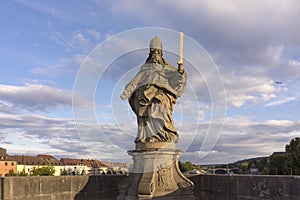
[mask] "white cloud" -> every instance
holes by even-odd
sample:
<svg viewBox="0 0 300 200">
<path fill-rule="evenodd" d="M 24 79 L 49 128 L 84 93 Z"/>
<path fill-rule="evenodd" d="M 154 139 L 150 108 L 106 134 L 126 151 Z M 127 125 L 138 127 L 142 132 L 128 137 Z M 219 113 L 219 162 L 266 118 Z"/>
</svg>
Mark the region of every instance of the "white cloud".
<svg viewBox="0 0 300 200">
<path fill-rule="evenodd" d="M 79 30 L 68 32 L 62 32 L 59 30 L 55 30 L 54 28 L 54 30 L 50 32 L 49 38 L 62 47 L 68 52 L 83 53 L 87 53 L 93 49 L 97 44 L 99 42 L 100 36 L 100 32 L 99 32 L 94 29 L 89 29 Z"/>
<path fill-rule="evenodd" d="M 78 69 L 82 62 L 84 58 L 84 55 L 77 54 L 73 57 L 69 58 L 64 57 L 59 59 L 58 62 L 58 64 L 50 66 L 48 66 L 36 67 L 31 70 L 31 74 L 32 73 L 36 75 L 43 75 L 52 77 L 55 76 L 59 76 L 64 75 L 67 73 L 71 73 L 73 74 Z"/>
<path fill-rule="evenodd" d="M 291 127 L 295 125 L 296 124 L 298 123 L 296 122 L 295 122 L 287 120 L 266 120 L 268 121 L 264 121 L 263 124 L 268 125 L 275 126 L 284 127 L 288 127 L 292 126 Z"/>
<path fill-rule="evenodd" d="M 295 24 L 300 16 L 299 7 L 299 2 L 295 0 L 274 2 L 272 1 L 233 1 L 229 2 L 203 1 L 177 2 L 176 4 L 170 1 L 156 1 L 155 4 L 160 6 L 153 6 L 153 2 L 129 1 L 125 0 L 117 3 L 113 3 L 112 9 L 116 15 L 126 13 L 128 17 L 138 17 L 147 24 L 157 24 L 184 31 L 188 35 L 192 37 L 205 47 L 212 56 L 221 69 L 222 75 L 225 79 L 232 81 L 231 85 L 226 86 L 226 90 L 229 94 L 229 104 L 240 107 L 246 102 L 266 101 L 275 97 L 276 95 L 271 81 L 275 79 L 284 80 L 294 79 L 300 77 L 299 63 L 299 49 L 296 44 L 300 44 L 298 33 L 300 27 Z M 241 87 L 240 91 L 235 90 L 230 86 Z M 171 11 L 180 10 L 180 14 Z M 235 72 L 234 76 L 228 75 L 232 72 Z M 148 13 L 156 13 L 156 15 L 149 15 Z M 165 20 L 163 16 L 169 16 Z M 250 78 L 254 81 L 250 84 Z M 143 11 L 147 9 L 147 14 Z"/>
<path fill-rule="evenodd" d="M 283 36 L 291 36 L 299 42 L 294 22 L 296 22 L 299 16 L 299 3 L 297 0 L 281 1 L 275 3 L 274 1 L 251 1 L 253 0 L 224 2 L 207 0 L 201 1 L 194 0 L 187 2 L 174 2 L 170 0 L 151 2 L 131 1 L 125 0 L 112 3 L 112 9 L 115 14 L 122 14 L 126 13 L 130 16 L 138 17 L 148 23 L 153 22 L 157 23 L 162 22 L 167 22 L 161 17 L 167 15 L 171 26 L 175 26 L 182 27 L 184 31 L 202 32 L 201 36 L 208 36 L 209 32 L 218 42 L 220 38 L 231 42 L 233 46 L 237 44 L 242 45 L 251 41 L 258 38 L 257 42 L 262 42 L 267 38 L 272 39 L 274 38 L 284 40 Z M 148 13 L 156 13 L 156 15 L 151 15 Z M 176 12 L 173 11 L 180 11 L 180 15 Z M 247 40 L 241 40 L 247 38 Z"/>
<path fill-rule="evenodd" d="M 265 107 L 276 106 L 277 106 L 291 102 L 298 100 L 295 98 L 297 97 L 287 97 L 287 98 L 280 100 L 274 101 L 266 104 Z"/>
<path fill-rule="evenodd" d="M 0 114 L 0 121 L 2 122 L 0 125 L 2 141 L 5 141 L 4 145 L 11 153 L 20 154 L 28 153 L 32 154 L 37 153 L 51 153 L 55 156 L 74 157 L 94 157 L 100 159 L 122 160 L 131 158 L 127 157 L 124 149 L 120 150 L 122 140 L 119 139 L 123 136 L 119 131 L 115 131 L 114 126 L 110 126 L 109 130 L 104 129 L 104 130 L 108 136 L 117 137 L 115 144 L 107 142 L 99 133 L 98 125 L 88 124 L 82 125 L 86 128 L 84 133 L 78 134 L 73 119 L 65 118 L 51 118 L 38 115 L 16 115 Z M 130 143 L 124 143 L 128 145 Z"/>
<path fill-rule="evenodd" d="M 265 101 L 276 97 L 275 93 L 276 89 L 274 85 L 274 82 L 266 77 L 258 77 L 246 75 L 239 75 L 238 73 L 232 72 L 230 73 L 225 73 L 223 77 L 226 90 L 228 103 L 233 105 L 237 107 L 241 107 L 246 101 L 250 101 L 255 102 L 262 100 Z"/>
<path fill-rule="evenodd" d="M 290 140 L 300 135 L 300 121 L 276 120 L 272 120 L 261 122 L 253 122 L 247 119 L 238 118 L 236 119 L 228 119 L 223 129 L 223 132 L 217 143 L 211 151 L 205 158 L 200 158 L 203 152 L 199 152 L 202 140 L 196 140 L 184 155 L 183 154 L 182 160 L 189 160 L 199 164 L 216 163 L 228 163 L 243 159 L 270 155 L 276 151 L 285 151 L 285 145 L 289 143 Z"/>
<path fill-rule="evenodd" d="M 37 111 L 37 110 L 41 111 L 45 111 L 58 108 L 65 107 L 70 107 L 72 103 L 72 94 L 70 91 L 66 91 L 61 89 L 43 85 L 33 84 L 26 84 L 23 86 L 0 85 L 0 91 L 1 101 L 8 103 L 2 106 L 2 108 L 7 110 L 8 108 L 20 110 Z"/>
<path fill-rule="evenodd" d="M 95 40 L 100 40 L 101 38 L 101 33 L 95 29 L 88 29 L 87 32 L 93 36 Z"/>
<path fill-rule="evenodd" d="M 234 115 L 240 115 L 239 109 L 248 104 L 258 104 L 264 101 L 266 107 L 277 106 L 296 101 L 298 97 L 293 97 L 298 91 L 297 81 L 300 77 L 300 63 L 299 48 L 300 42 L 299 31 L 300 6 L 298 0 L 282 0 L 275 2 L 271 0 L 261 1 L 200 1 L 194 0 L 187 2 L 183 1 L 175 3 L 169 0 L 149 2 L 141 1 L 124 0 L 116 2 L 93 2 L 91 7 L 77 4 L 70 6 L 64 5 L 54 8 L 45 4 L 39 4 L 31 2 L 18 2 L 33 10 L 52 16 L 47 27 L 52 40 L 70 54 L 71 51 L 75 56 L 64 56 L 56 65 L 35 67 L 31 72 L 35 75 L 45 75 L 54 77 L 58 73 L 67 74 L 77 68 L 83 59 L 82 52 L 87 53 L 105 35 L 98 30 L 107 29 L 112 33 L 124 28 L 136 26 L 136 22 L 142 26 L 158 26 L 172 28 L 183 31 L 205 47 L 219 67 L 226 87 L 228 109 L 234 107 Z M 284 150 L 284 145 L 292 138 L 299 135 L 299 121 L 273 120 L 274 116 L 269 116 L 270 120 L 258 122 L 254 122 L 246 117 L 228 119 L 224 127 L 222 136 L 210 155 L 199 162 L 218 163 L 233 161 L 239 159 L 265 155 L 269 155 L 274 151 Z M 1 136 L 7 137 L 8 133 L 19 132 L 18 138 L 25 141 L 26 137 L 37 143 L 51 147 L 51 152 L 63 155 L 75 155 L 81 152 L 88 153 L 74 134 L 75 130 L 70 119 L 58 119 L 32 115 L 21 116 L 15 115 L 1 115 Z M 71 91 L 66 91 L 58 88 L 37 84 L 27 84 L 23 86 L 0 85 L 0 112 L 13 114 L 22 109 L 31 112 L 71 107 Z M 189 82 L 192 88 L 185 93 L 187 99 L 196 94 L 199 99 L 184 102 L 176 108 L 176 112 L 182 110 L 190 115 L 193 120 L 176 125 L 180 131 L 180 147 L 190 146 L 186 154 L 189 160 L 197 163 L 199 159 L 199 149 L 208 126 L 208 122 L 195 124 L 207 117 L 210 109 L 211 98 L 203 77 L 196 76 L 191 69 L 189 73 Z M 132 149 L 135 131 L 131 123 L 121 130 L 112 124 L 102 124 L 105 135 L 123 149 Z M 93 144 L 92 151 L 107 158 L 115 156 L 112 146 L 107 147 L 99 141 L 98 128 L 88 124 L 84 124 L 86 140 L 88 145 Z M 105 73 L 113 80 L 117 80 L 124 72 L 138 63 L 144 62 L 146 55 L 132 54 L 130 58 L 114 62 L 114 66 L 119 64 L 121 68 L 110 68 Z M 117 45 L 121 48 L 136 46 L 126 41 L 118 41 L 111 47 L 112 51 Z M 288 84 L 284 88 L 274 85 L 274 80 L 296 83 L 294 89 Z M 107 19 L 96 25 L 107 14 L 107 10 L 114 11 L 109 15 L 116 19 L 123 19 L 117 22 Z M 98 60 L 86 61 L 98 67 L 102 64 Z M 123 27 L 114 27 L 125 21 L 129 22 L 129 26 Z M 194 130 L 198 127 L 201 132 L 193 139 Z M 8 138 L 4 141 L 7 145 L 13 141 L 12 148 L 16 141 Z M 90 74 L 98 78 L 98 74 L 94 73 L 95 68 L 91 68 Z M 59 29 L 59 25 L 65 26 L 64 31 Z M 85 14 L 77 16 L 78 10 Z M 43 45 L 41 41 L 31 43 Z M 258 111 L 254 111 L 253 115 L 260 115 Z M 126 135 L 126 131 L 132 131 L 131 135 Z M 58 24 L 56 19 L 61 20 L 63 24 Z M 96 8 L 104 12 L 95 12 Z M 81 26 L 94 28 L 77 28 Z M 97 20 L 91 22 L 90 17 Z M 105 7 L 105 11 L 100 9 Z M 199 102 L 199 107 L 195 106 Z"/>
<path fill-rule="evenodd" d="M 12 108 L 12 104 L 8 102 L 3 102 L 5 101 L 0 100 L 0 112 L 7 113 L 13 113 L 16 111 Z"/>
<path fill-rule="evenodd" d="M 30 141 L 32 153 L 39 151 L 32 144 L 43 150 L 49 148 L 47 153 L 51 153 L 56 156 L 71 157 L 69 156 L 84 157 L 91 156 L 100 159 L 132 160 L 125 151 L 134 149 L 134 139 L 136 132 L 136 128 L 126 124 L 120 125 L 118 128 L 114 123 L 108 124 L 81 124 L 84 131 L 78 134 L 73 120 L 71 119 L 51 118 L 38 115 L 16 115 L 0 114 L 1 126 L 1 133 L 6 148 L 12 147 L 18 143 L 18 147 L 23 146 L 25 151 L 29 153 L 27 144 Z M 261 122 L 253 122 L 246 118 L 228 118 L 223 129 L 223 133 L 209 155 L 204 158 L 200 159 L 203 152 L 199 152 L 201 146 L 203 142 L 204 131 L 208 126 L 208 122 L 196 124 L 192 122 L 183 123 L 179 133 L 180 139 L 178 147 L 186 152 L 181 159 L 190 161 L 201 164 L 208 163 L 222 163 L 233 162 L 239 159 L 270 155 L 274 151 L 284 151 L 284 147 L 289 141 L 300 133 L 300 121 L 276 120 L 272 120 Z M 196 134 L 194 125 L 200 126 Z M 14 133 L 15 137 L 9 137 L 10 133 Z M 18 153 L 19 151 L 17 147 L 14 152 Z"/>
</svg>

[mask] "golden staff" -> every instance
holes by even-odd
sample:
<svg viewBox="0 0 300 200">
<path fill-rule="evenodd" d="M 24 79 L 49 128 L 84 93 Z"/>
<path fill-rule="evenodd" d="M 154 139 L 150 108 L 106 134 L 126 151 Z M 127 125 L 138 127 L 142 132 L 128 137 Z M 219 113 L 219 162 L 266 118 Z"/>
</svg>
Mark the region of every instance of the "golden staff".
<svg viewBox="0 0 300 200">
<path fill-rule="evenodd" d="M 179 59 L 178 64 L 183 64 L 183 36 L 184 36 L 183 32 L 180 32 L 180 36 L 179 51 Z"/>
</svg>

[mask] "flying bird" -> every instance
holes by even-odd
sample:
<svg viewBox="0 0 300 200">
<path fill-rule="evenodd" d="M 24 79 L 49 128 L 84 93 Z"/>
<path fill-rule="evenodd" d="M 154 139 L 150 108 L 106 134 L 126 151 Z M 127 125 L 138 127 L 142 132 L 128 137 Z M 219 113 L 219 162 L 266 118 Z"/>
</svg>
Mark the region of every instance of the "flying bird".
<svg viewBox="0 0 300 200">
<path fill-rule="evenodd" d="M 275 81 L 276 84 L 282 84 L 284 82 L 280 81 Z"/>
</svg>

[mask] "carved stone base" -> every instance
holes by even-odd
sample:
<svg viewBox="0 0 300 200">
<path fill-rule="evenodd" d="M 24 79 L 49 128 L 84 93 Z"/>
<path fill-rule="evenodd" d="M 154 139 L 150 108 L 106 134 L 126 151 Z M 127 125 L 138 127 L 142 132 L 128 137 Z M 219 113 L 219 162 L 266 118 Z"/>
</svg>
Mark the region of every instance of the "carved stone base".
<svg viewBox="0 0 300 200">
<path fill-rule="evenodd" d="M 160 142 L 158 143 L 144 143 L 137 144 L 136 150 L 127 152 L 133 157 L 134 162 L 132 172 L 131 170 L 130 175 L 119 184 L 119 193 L 118 200 L 138 200 L 155 199 L 159 200 L 178 199 L 195 199 L 193 193 L 194 184 L 181 173 L 178 166 L 178 157 L 182 152 L 178 150 L 175 150 L 175 144 L 165 143 Z"/>
</svg>

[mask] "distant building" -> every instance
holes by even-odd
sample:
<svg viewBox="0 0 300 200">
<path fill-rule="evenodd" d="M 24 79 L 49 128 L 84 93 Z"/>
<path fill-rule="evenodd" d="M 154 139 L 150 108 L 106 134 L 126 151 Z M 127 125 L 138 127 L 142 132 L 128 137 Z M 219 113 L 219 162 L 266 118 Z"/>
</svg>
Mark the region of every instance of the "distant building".
<svg viewBox="0 0 300 200">
<path fill-rule="evenodd" d="M 120 163 L 107 161 L 102 161 L 108 168 L 109 171 L 113 171 L 113 172 L 125 174 L 129 172 L 129 170 L 132 166 L 132 164 L 128 162 L 124 163 Z"/>
<path fill-rule="evenodd" d="M 62 157 L 60 161 L 51 155 L 44 154 L 40 154 L 36 156 L 32 156 L 18 155 L 11 156 L 6 153 L 6 149 L 0 147 L 0 176 L 4 176 L 12 170 L 17 174 L 24 173 L 30 175 L 33 170 L 39 168 L 50 166 L 54 167 L 55 171 L 54 175 L 59 176 L 63 174 L 66 175 L 92 175 L 114 173 L 119 173 L 124 174 L 128 173 L 129 169 L 132 164 L 126 163 L 115 163 L 108 161 L 102 161 L 90 159 L 81 159 L 63 158 Z"/>
<path fill-rule="evenodd" d="M 14 160 L 9 159 L 9 155 L 7 154 L 6 149 L 0 147 L 0 176 L 2 177 L 9 173 L 11 171 L 13 171 L 15 174 L 17 171 L 17 162 L 13 161 Z"/>
<path fill-rule="evenodd" d="M 7 159 L 8 155 L 6 151 L 6 149 L 0 147 L 0 160 L 4 160 Z"/>
<path fill-rule="evenodd" d="M 52 156 L 50 155 L 38 154 L 40 155 L 34 156 L 26 156 L 22 155 L 8 156 L 9 159 L 17 162 L 17 173 L 19 173 L 23 171 L 26 173 L 30 174 L 30 173 L 33 169 L 38 168 L 49 166 L 53 166 L 55 170 L 54 176 L 60 176 L 64 169 L 64 167 L 62 163 L 58 160 Z"/>
<path fill-rule="evenodd" d="M 67 170 L 69 176 L 70 175 L 90 175 L 107 173 L 108 169 L 107 165 L 103 164 L 101 161 L 90 159 L 77 159 L 67 158 L 63 158 L 59 161 L 65 166 L 65 170 Z"/>
</svg>

